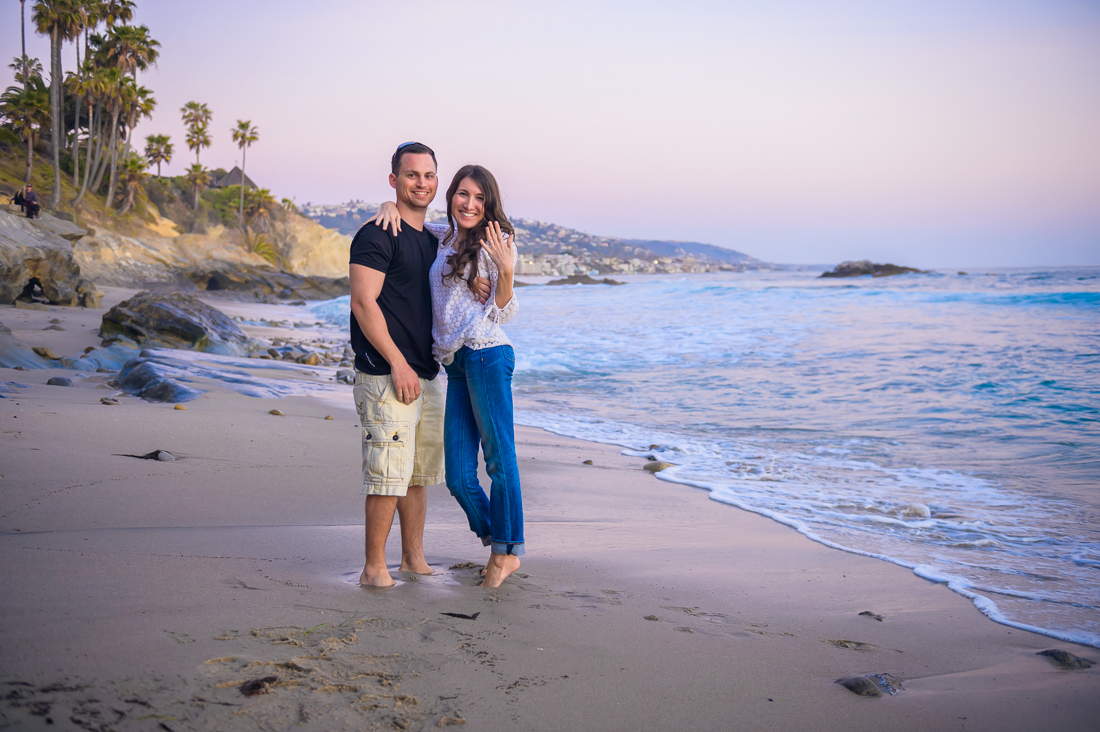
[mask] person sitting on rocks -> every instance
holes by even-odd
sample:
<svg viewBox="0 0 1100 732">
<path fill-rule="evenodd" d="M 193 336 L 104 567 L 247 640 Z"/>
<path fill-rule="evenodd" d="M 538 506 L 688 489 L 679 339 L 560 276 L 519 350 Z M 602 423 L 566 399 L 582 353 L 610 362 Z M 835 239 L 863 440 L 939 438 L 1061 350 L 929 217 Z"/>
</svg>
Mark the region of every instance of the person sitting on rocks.
<svg viewBox="0 0 1100 732">
<path fill-rule="evenodd" d="M 32 185 L 28 184 L 26 188 L 26 192 L 20 205 L 26 210 L 26 217 L 32 219 L 38 217 L 41 210 L 41 206 Z"/>
</svg>

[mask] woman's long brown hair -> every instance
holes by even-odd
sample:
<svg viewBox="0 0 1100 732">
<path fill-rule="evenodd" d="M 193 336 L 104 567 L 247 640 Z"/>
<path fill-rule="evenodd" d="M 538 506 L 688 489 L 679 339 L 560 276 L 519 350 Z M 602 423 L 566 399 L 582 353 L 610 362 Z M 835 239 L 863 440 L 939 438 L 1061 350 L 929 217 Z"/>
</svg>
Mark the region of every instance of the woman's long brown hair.
<svg viewBox="0 0 1100 732">
<path fill-rule="evenodd" d="M 446 208 L 449 227 L 446 236 L 447 241 L 458 231 L 452 208 L 452 201 L 462 181 L 470 177 L 481 189 L 483 197 L 483 219 L 464 235 L 453 242 L 455 252 L 448 257 L 442 276 L 444 283 L 449 279 L 456 283 L 462 278 L 468 266 L 470 271 L 466 277 L 467 285 L 471 292 L 476 292 L 474 282 L 478 276 L 477 259 L 481 248 L 480 239 L 485 236 L 484 229 L 487 224 L 494 221 L 498 223 L 502 231 L 511 237 L 514 236 L 514 230 L 503 210 L 498 184 L 494 176 L 484 167 L 477 165 L 465 165 L 456 173 L 447 191 L 446 200 Z"/>
</svg>

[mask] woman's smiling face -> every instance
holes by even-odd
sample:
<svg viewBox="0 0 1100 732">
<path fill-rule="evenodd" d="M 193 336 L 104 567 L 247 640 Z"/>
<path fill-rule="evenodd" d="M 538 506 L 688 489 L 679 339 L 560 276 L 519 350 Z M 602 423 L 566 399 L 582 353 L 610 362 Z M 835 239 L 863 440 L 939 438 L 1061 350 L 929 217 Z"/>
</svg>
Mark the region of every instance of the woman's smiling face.
<svg viewBox="0 0 1100 732">
<path fill-rule="evenodd" d="M 460 183 L 452 199 L 452 208 L 451 213 L 455 221 L 457 228 L 463 231 L 468 231 L 480 225 L 484 218 L 484 195 L 480 186 L 471 177 L 466 177 Z"/>
</svg>

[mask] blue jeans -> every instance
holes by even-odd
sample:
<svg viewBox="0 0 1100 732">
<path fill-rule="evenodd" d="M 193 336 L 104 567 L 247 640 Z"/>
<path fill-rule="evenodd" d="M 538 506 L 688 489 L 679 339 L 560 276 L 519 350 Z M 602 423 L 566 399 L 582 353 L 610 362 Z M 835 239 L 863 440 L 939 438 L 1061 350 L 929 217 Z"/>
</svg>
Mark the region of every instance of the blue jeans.
<svg viewBox="0 0 1100 732">
<path fill-rule="evenodd" d="M 463 347 L 455 353 L 453 362 L 445 366 L 448 377 L 444 435 L 446 478 L 448 488 L 467 515 L 470 528 L 494 554 L 522 555 L 524 550 L 522 500 L 515 444 L 511 385 L 516 357 L 511 346 L 503 345 L 477 350 Z M 490 497 L 486 497 L 478 478 L 478 446 L 484 451 L 487 472 L 491 480 Z"/>
</svg>

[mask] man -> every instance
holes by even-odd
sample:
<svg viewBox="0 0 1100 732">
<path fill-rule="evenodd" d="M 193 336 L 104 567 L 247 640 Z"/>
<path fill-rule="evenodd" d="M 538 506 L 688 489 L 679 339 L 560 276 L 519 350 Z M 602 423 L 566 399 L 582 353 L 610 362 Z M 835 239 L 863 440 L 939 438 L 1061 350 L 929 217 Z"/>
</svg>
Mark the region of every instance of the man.
<svg viewBox="0 0 1100 732">
<path fill-rule="evenodd" d="M 436 159 L 431 148 L 416 142 L 399 146 L 391 159 L 390 185 L 396 190 L 396 205 L 405 225 L 395 234 L 374 226 L 363 226 L 352 241 L 350 263 L 351 297 L 351 341 L 355 354 L 356 380 L 354 395 L 363 428 L 363 490 L 365 498 L 365 564 L 359 583 L 372 586 L 394 585 L 386 565 L 385 547 L 396 509 L 400 519 L 402 552 L 401 571 L 432 574 L 423 554 L 423 534 L 426 511 L 426 487 L 444 480 L 443 431 L 445 397 L 436 377 L 440 368 L 432 355 L 432 313 L 428 271 L 435 258 L 439 241 L 424 228 L 426 211 L 437 192 Z"/>
<path fill-rule="evenodd" d="M 23 197 L 23 201 L 20 205 L 26 209 L 26 218 L 34 218 L 38 216 L 41 209 L 37 195 L 34 191 L 32 185 L 28 184 L 26 187 L 26 192 Z"/>
</svg>

